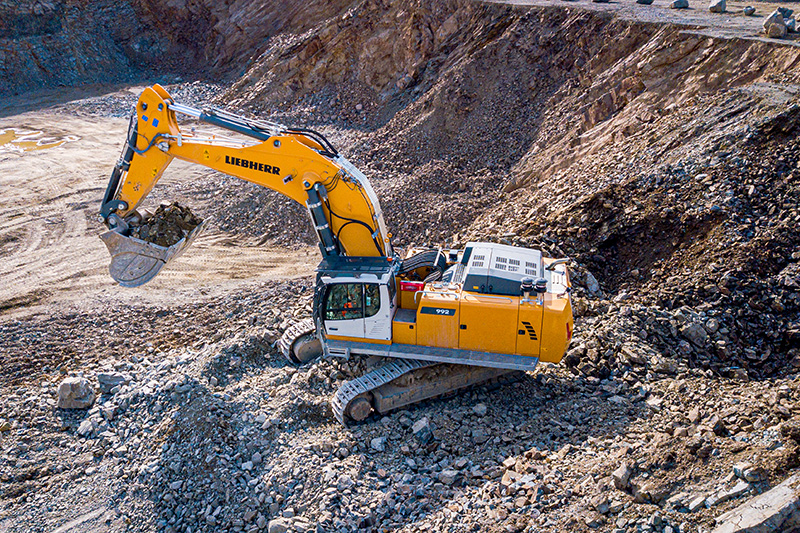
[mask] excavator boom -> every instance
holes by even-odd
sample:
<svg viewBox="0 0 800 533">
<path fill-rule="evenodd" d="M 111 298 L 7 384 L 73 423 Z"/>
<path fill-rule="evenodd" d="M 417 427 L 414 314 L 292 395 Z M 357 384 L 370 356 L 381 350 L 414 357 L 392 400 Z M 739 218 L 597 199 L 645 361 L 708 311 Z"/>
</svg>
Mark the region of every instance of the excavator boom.
<svg viewBox="0 0 800 533">
<path fill-rule="evenodd" d="M 336 151 L 322 135 L 310 130 L 248 119 L 219 110 L 201 110 L 175 103 L 164 89 L 157 85 L 144 90 L 137 104 L 121 159 L 113 171 L 101 209 L 101 218 L 111 229 L 102 236 L 112 256 L 111 275 L 125 286 L 138 286 L 152 279 L 164 265 L 179 255 L 203 229 L 199 226 L 174 246 L 164 247 L 130 237 L 128 222 L 137 218 L 137 208 L 175 158 L 205 166 L 274 190 L 308 207 L 323 256 L 392 256 L 392 249 L 378 200 L 367 178 Z M 176 112 L 239 135 L 232 138 L 210 134 L 206 136 L 182 131 L 178 124 Z"/>
</svg>

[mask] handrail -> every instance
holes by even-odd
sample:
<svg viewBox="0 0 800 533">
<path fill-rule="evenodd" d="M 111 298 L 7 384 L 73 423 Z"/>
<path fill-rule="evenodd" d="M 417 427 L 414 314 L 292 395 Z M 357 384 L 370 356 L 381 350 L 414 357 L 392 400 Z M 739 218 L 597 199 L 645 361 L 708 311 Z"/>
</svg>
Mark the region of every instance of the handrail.
<svg viewBox="0 0 800 533">
<path fill-rule="evenodd" d="M 570 262 L 570 258 L 561 258 L 555 260 L 547 266 L 546 265 L 545 270 L 552 271 L 554 271 L 556 266 Z"/>
<path fill-rule="evenodd" d="M 451 292 L 428 291 L 423 290 L 421 291 L 416 291 L 414 297 L 414 302 L 417 303 L 418 297 L 418 295 L 422 293 L 423 294 L 428 293 L 440 295 L 451 295 L 455 296 L 456 301 L 459 297 L 459 293 Z"/>
<path fill-rule="evenodd" d="M 498 296 L 482 294 L 474 293 L 469 293 L 470 296 L 478 297 L 483 298 L 500 299 L 507 300 L 512 303 L 515 301 L 511 298 L 506 296 Z"/>
</svg>

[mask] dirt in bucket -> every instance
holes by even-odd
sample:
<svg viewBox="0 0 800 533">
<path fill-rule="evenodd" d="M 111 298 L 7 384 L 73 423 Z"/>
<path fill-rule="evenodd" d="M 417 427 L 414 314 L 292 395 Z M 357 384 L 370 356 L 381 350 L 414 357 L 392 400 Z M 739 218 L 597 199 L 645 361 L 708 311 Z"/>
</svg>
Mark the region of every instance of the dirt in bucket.
<svg viewBox="0 0 800 533">
<path fill-rule="evenodd" d="M 131 223 L 131 236 L 148 242 L 167 247 L 177 243 L 195 228 L 201 224 L 203 220 L 192 213 L 190 209 L 173 202 L 172 204 L 159 206 L 153 214 L 144 218 L 140 223 Z"/>
</svg>

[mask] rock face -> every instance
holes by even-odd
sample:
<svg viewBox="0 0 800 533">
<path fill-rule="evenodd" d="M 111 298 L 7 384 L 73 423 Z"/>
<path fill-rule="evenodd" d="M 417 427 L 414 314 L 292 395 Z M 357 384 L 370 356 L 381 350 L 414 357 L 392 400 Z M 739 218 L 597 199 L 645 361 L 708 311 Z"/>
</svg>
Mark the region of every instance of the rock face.
<svg viewBox="0 0 800 533">
<path fill-rule="evenodd" d="M 731 511 L 720 516 L 716 520 L 719 525 L 711 533 L 770 533 L 780 531 L 790 531 L 800 525 L 800 474 L 795 474 L 774 488 L 750 500 Z"/>
<path fill-rule="evenodd" d="M 689 4 L 688 0 L 674 0 L 672 1 L 669 7 L 672 9 L 687 9 L 689 8 Z"/>
<path fill-rule="evenodd" d="M 62 409 L 83 409 L 91 407 L 94 402 L 96 395 L 86 378 L 78 377 L 70 377 L 63 380 L 58 389 L 58 407 Z"/>
<path fill-rule="evenodd" d="M 714 0 L 709 6 L 709 11 L 713 13 L 722 13 L 726 11 L 726 0 Z"/>
</svg>

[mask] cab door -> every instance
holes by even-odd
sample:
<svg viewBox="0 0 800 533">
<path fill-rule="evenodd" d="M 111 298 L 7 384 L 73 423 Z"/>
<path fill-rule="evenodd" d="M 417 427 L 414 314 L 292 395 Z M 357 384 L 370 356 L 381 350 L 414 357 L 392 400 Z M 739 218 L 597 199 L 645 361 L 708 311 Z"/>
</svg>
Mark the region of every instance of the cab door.
<svg viewBox="0 0 800 533">
<path fill-rule="evenodd" d="M 391 319 L 393 302 L 387 286 L 374 283 L 366 283 L 363 285 L 364 295 L 364 338 L 376 341 L 390 341 L 392 332 L 392 321 Z"/>
<path fill-rule="evenodd" d="M 323 308 L 323 316 L 326 335 L 333 338 L 340 337 L 363 339 L 365 331 L 363 283 L 337 283 L 328 285 Z"/>
</svg>

